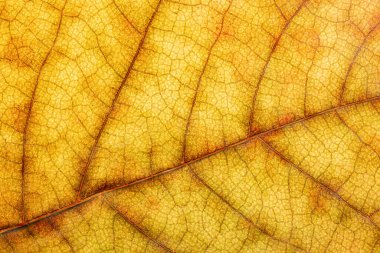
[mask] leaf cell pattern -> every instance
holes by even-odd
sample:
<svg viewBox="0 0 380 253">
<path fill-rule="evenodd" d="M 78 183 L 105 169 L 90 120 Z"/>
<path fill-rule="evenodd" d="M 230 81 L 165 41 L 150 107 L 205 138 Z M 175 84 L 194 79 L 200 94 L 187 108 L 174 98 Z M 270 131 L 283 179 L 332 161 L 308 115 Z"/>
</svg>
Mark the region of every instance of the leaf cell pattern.
<svg viewBox="0 0 380 253">
<path fill-rule="evenodd" d="M 0 252 L 380 252 L 380 2 L 373 0 L 143 0 L 77 0 L 5 0 L 0 3 L 0 170 Z"/>
</svg>

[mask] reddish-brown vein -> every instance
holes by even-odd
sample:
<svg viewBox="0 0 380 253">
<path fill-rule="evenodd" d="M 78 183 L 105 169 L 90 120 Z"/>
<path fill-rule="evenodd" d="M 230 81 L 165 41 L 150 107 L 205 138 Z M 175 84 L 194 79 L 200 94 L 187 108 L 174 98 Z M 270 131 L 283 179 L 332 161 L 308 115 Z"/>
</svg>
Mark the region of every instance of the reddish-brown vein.
<svg viewBox="0 0 380 253">
<path fill-rule="evenodd" d="M 374 26 L 373 26 L 367 34 L 366 33 L 362 42 L 358 47 L 355 52 L 353 57 L 351 61 L 345 76 L 344 79 L 339 97 L 339 105 L 341 105 L 343 103 L 344 95 L 346 88 L 348 79 L 352 71 L 354 65 L 357 59 L 365 44 L 367 43 L 368 39 L 373 32 L 377 30 L 378 27 L 380 27 L 380 22 L 379 22 Z"/>
<path fill-rule="evenodd" d="M 264 136 L 280 130 L 308 120 L 315 117 L 323 115 L 352 106 L 356 105 L 380 100 L 380 95 L 375 97 L 369 98 L 361 101 L 357 101 L 332 108 L 307 116 L 281 126 L 256 134 L 252 135 L 252 134 L 243 139 L 238 141 L 222 147 L 211 152 L 198 157 L 178 165 L 136 180 L 99 192 L 95 193 L 92 195 L 83 199 L 80 199 L 75 202 L 63 207 L 35 218 L 23 223 L 7 227 L 0 230 L 0 234 L 16 230 L 29 225 L 37 222 L 46 218 L 53 216 L 70 209 L 83 204 L 92 200 L 102 195 L 121 189 L 134 185 L 145 182 L 181 169 L 187 166 L 208 158 L 212 156 L 226 151 L 235 147 L 242 146 L 262 136 Z"/>
<path fill-rule="evenodd" d="M 193 170 L 191 166 L 189 166 L 189 170 L 196 180 L 198 181 L 217 197 L 230 208 L 247 222 L 262 233 L 271 238 L 277 241 L 282 243 L 291 245 L 291 246 L 300 250 L 304 251 L 306 250 L 299 246 L 287 241 L 277 237 L 271 234 L 267 231 L 256 224 L 249 218 L 239 210 L 232 205 L 227 199 L 218 193 L 210 186 Z"/>
<path fill-rule="evenodd" d="M 139 226 L 134 222 L 127 216 L 122 212 L 115 206 L 106 198 L 103 198 L 103 199 L 113 211 L 114 211 L 121 217 L 129 224 L 141 234 L 147 238 L 148 240 L 152 242 L 156 245 L 163 249 L 167 252 L 175 252 L 161 242 L 149 235 L 144 229 Z"/>
<path fill-rule="evenodd" d="M 267 58 L 264 66 L 259 76 L 259 77 L 254 93 L 252 100 L 251 106 L 251 110 L 248 128 L 248 135 L 251 134 L 254 114 L 254 109 L 258 92 L 265 75 L 270 62 L 272 57 L 276 50 L 282 37 L 283 36 L 293 20 L 298 14 L 301 10 L 306 4 L 309 0 L 304 0 L 290 18 L 286 20 L 286 22 L 277 38 L 276 38 Z"/>
<path fill-rule="evenodd" d="M 39 84 L 42 71 L 45 66 L 48 59 L 52 51 L 57 40 L 58 36 L 60 30 L 63 17 L 63 12 L 67 2 L 66 0 L 62 9 L 56 32 L 55 37 L 50 48 L 42 62 L 37 75 L 36 82 L 34 86 L 28 107 L 28 112 L 26 116 L 25 125 L 23 131 L 22 155 L 21 180 L 21 204 L 22 210 L 21 217 L 22 223 L 24 223 L 26 214 L 25 205 L 25 184 L 26 162 L 26 152 L 27 138 L 27 134 L 29 127 L 32 110 L 34 105 L 36 92 Z"/>
<path fill-rule="evenodd" d="M 338 112 L 335 112 L 335 113 L 340 121 L 342 122 L 344 126 L 352 132 L 362 144 L 366 146 L 370 149 L 376 154 L 378 158 L 380 158 L 380 154 L 368 143 L 363 140 L 356 131 L 353 130 L 344 119 Z"/>
<path fill-rule="evenodd" d="M 112 0 L 113 3 L 117 9 L 121 14 L 127 22 L 137 33 L 141 34 L 141 33 L 138 28 L 134 25 L 132 21 L 129 20 L 129 19 L 121 9 L 118 4 L 117 4 L 115 0 Z"/>
<path fill-rule="evenodd" d="M 134 55 L 125 75 L 117 90 L 109 108 L 105 115 L 100 127 L 98 131 L 93 144 L 90 150 L 90 153 L 87 160 L 85 167 L 82 172 L 80 181 L 79 186 L 77 192 L 77 196 L 76 201 L 81 200 L 81 194 L 87 174 L 87 172 L 93 159 L 94 158 L 99 141 L 110 118 L 110 116 L 114 109 L 117 101 L 120 95 L 123 88 L 126 84 L 126 82 L 130 75 L 133 69 L 135 63 L 146 39 L 148 32 L 161 4 L 163 0 L 159 0 L 159 1 L 146 27 L 142 37 Z"/>
<path fill-rule="evenodd" d="M 287 20 L 287 17 L 286 16 L 278 4 L 276 0 L 274 0 L 274 4 L 276 8 L 277 9 L 284 20 Z"/>
<path fill-rule="evenodd" d="M 205 72 L 210 58 L 212 54 L 213 49 L 216 44 L 222 33 L 225 19 L 227 13 L 231 6 L 232 2 L 232 0 L 231 0 L 228 6 L 223 14 L 221 22 L 221 25 L 218 33 L 209 50 L 209 52 L 204 64 L 197 82 L 197 84 L 194 96 L 192 101 L 190 110 L 188 116 L 185 129 L 184 136 L 182 156 L 182 161 L 185 162 L 186 160 L 187 138 L 191 118 L 193 111 L 193 109 L 196 103 L 197 97 L 199 90 L 200 84 L 203 78 L 203 76 Z"/>
<path fill-rule="evenodd" d="M 322 181 L 314 177 L 310 174 L 297 165 L 292 161 L 281 153 L 271 144 L 260 137 L 258 137 L 261 141 L 268 149 L 269 150 L 275 154 L 281 159 L 289 164 L 305 177 L 309 179 L 313 182 L 321 187 L 335 198 L 344 203 L 361 216 L 368 221 L 376 228 L 380 231 L 380 228 L 372 219 L 369 215 L 350 203 L 344 198 L 331 188 L 329 185 Z"/>
</svg>

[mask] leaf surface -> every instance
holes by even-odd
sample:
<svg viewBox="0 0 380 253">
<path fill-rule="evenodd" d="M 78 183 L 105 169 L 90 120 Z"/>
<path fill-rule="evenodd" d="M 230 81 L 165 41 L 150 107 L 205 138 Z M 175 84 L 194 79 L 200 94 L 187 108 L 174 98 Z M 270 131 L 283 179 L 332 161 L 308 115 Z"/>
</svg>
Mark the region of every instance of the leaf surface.
<svg viewBox="0 0 380 253">
<path fill-rule="evenodd" d="M 29 1 L 7 0 L 0 3 L 0 164 L 0 252 L 370 252 L 380 252 L 380 2 L 371 0 L 300 0 L 233 0 L 227 1 L 173 0 L 123 1 L 118 0 L 78 1 Z"/>
</svg>

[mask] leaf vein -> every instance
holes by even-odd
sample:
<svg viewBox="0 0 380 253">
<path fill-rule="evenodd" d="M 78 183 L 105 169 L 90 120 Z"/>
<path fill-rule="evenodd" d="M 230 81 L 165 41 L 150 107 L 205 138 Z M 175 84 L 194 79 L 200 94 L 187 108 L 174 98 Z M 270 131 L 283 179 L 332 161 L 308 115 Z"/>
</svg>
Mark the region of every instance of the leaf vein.
<svg viewBox="0 0 380 253">
<path fill-rule="evenodd" d="M 258 138 L 291 126 L 298 123 L 308 120 L 317 116 L 324 115 L 333 112 L 337 110 L 341 110 L 348 107 L 380 100 L 380 96 L 376 96 L 371 98 L 346 104 L 328 109 L 312 115 L 305 117 L 275 128 L 257 134 L 251 135 L 243 139 L 225 146 L 212 152 L 193 159 L 182 164 L 176 166 L 133 181 L 108 189 L 97 192 L 90 196 L 86 198 L 80 199 L 75 202 L 46 214 L 40 216 L 30 220 L 26 222 L 15 225 L 6 227 L 0 229 L 0 235 L 13 231 L 37 222 L 60 213 L 71 209 L 90 201 L 92 201 L 100 196 L 104 195 L 108 193 L 113 192 L 120 189 L 124 189 L 133 185 L 139 184 L 153 179 L 173 172 L 181 169 L 189 165 L 194 164 L 200 161 L 238 146 L 242 146 Z"/>
</svg>

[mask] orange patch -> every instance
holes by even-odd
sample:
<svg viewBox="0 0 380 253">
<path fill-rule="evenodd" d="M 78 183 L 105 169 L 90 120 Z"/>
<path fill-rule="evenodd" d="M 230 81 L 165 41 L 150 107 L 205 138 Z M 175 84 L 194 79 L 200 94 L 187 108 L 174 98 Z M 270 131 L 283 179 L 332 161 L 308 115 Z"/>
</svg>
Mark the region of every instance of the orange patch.
<svg viewBox="0 0 380 253">
<path fill-rule="evenodd" d="M 27 44 L 23 42 L 23 40 L 16 38 L 17 39 L 13 38 L 14 39 L 11 39 L 5 50 L 4 54 L 4 58 L 8 60 L 12 63 L 17 65 L 17 67 L 33 67 L 35 60 L 34 62 L 35 55 L 33 51 Z"/>
<path fill-rule="evenodd" d="M 295 115 L 291 113 L 288 113 L 286 114 L 281 117 L 280 117 L 278 121 L 279 125 L 284 125 L 289 123 L 293 121 L 294 121 L 295 117 Z"/>
<path fill-rule="evenodd" d="M 259 127 L 256 125 L 252 125 L 254 126 L 251 126 L 250 130 L 251 134 L 256 134 L 261 132 Z"/>
<path fill-rule="evenodd" d="M 160 205 L 159 201 L 156 197 L 150 196 L 149 195 L 148 200 L 149 208 L 151 209 L 158 210 L 160 209 Z"/>
<path fill-rule="evenodd" d="M 2 117 L 2 120 L 7 122 L 18 132 L 22 133 L 24 130 L 27 115 L 28 111 L 28 104 L 26 104 L 22 106 L 17 106 L 9 108 L 6 110 Z"/>
<path fill-rule="evenodd" d="M 297 47 L 297 52 L 301 54 L 305 57 L 309 59 L 313 58 L 316 51 L 320 46 L 321 42 L 320 41 L 320 34 L 317 30 L 313 29 L 302 28 L 302 29 L 297 30 L 293 30 L 293 33 L 290 34 L 294 42 Z"/>
<path fill-rule="evenodd" d="M 369 25 L 369 29 L 370 31 L 366 31 L 370 33 L 371 31 L 372 30 L 374 31 L 372 32 L 379 33 L 380 28 L 379 30 L 378 28 L 380 19 L 380 12 L 378 11 L 376 11 L 373 15 L 371 19 L 370 20 Z"/>
<path fill-rule="evenodd" d="M 324 196 L 324 193 L 320 187 L 315 187 L 315 186 L 310 189 L 309 199 L 311 208 L 311 210 L 319 212 L 324 211 L 326 208 L 326 196 Z"/>
</svg>

